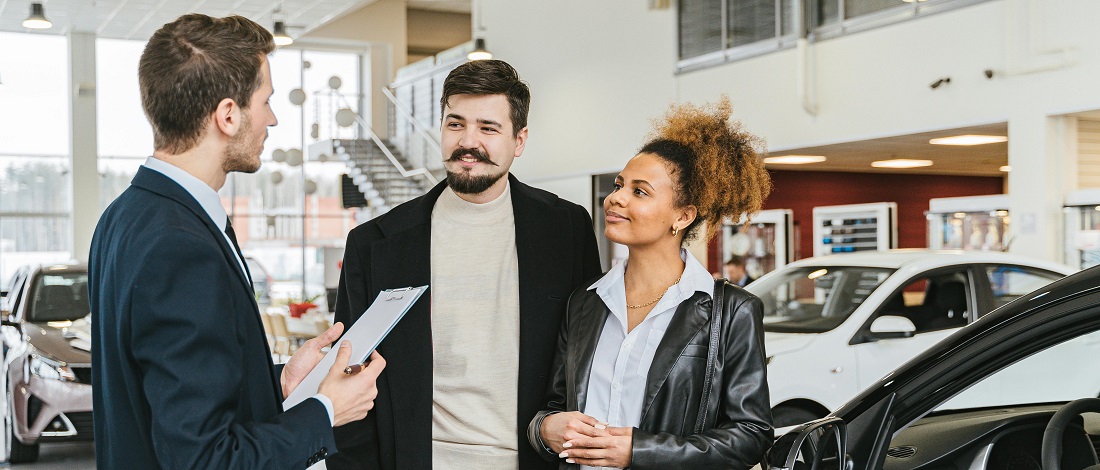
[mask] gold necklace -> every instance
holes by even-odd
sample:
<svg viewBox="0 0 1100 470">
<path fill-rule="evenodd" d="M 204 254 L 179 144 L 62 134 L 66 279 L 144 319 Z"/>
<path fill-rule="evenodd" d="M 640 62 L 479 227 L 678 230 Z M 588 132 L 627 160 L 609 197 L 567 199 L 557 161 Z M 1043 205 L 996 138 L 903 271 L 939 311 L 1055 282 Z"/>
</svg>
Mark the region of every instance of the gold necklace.
<svg viewBox="0 0 1100 470">
<path fill-rule="evenodd" d="M 637 305 L 631 305 L 627 304 L 627 309 L 637 309 L 646 307 L 655 303 L 661 299 L 664 295 L 668 288 L 666 288 L 665 292 L 663 292 L 657 297 L 650 301 L 643 304 Z M 682 276 L 678 277 L 677 280 L 672 283 L 669 287 L 670 288 L 675 285 L 679 283 Z"/>
</svg>

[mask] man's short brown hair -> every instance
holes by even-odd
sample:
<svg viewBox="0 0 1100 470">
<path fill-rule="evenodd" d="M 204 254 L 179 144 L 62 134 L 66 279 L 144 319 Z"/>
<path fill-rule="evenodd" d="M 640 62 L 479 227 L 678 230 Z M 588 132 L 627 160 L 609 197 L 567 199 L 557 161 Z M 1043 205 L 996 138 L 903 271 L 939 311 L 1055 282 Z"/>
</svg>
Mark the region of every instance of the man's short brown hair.
<svg viewBox="0 0 1100 470">
<path fill-rule="evenodd" d="M 154 148 L 173 154 L 178 154 L 193 148 L 202 136 L 207 120 L 223 99 L 228 98 L 247 110 L 252 95 L 262 83 L 261 69 L 264 57 L 276 48 L 271 33 L 255 22 L 240 16 L 214 18 L 200 14 L 187 14 L 162 27 L 151 37 L 142 54 L 139 65 L 139 81 L 143 108 L 154 132 Z"/>
<path fill-rule="evenodd" d="M 505 96 L 510 106 L 510 118 L 513 128 L 513 137 L 517 136 L 522 129 L 526 127 L 530 103 L 530 92 L 528 86 L 521 80 L 517 71 L 503 60 L 478 60 L 466 63 L 452 70 L 444 81 L 440 103 L 441 115 L 446 108 L 450 97 L 454 95 L 494 95 L 501 94 Z"/>
</svg>

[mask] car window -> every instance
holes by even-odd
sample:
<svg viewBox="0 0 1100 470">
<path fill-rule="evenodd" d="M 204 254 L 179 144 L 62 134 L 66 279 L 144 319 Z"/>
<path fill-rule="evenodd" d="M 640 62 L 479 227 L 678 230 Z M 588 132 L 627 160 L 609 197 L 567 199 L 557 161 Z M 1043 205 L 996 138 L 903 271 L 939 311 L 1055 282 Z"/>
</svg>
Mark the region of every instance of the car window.
<svg viewBox="0 0 1100 470">
<path fill-rule="evenodd" d="M 993 293 L 993 308 L 997 308 L 1010 302 L 1021 296 L 1046 285 L 1062 277 L 1058 274 L 1025 267 L 1010 265 L 987 266 L 986 270 Z"/>
<path fill-rule="evenodd" d="M 1097 397 L 1100 392 L 1100 362 L 1093 359 L 1100 356 L 1100 331 L 1093 332 L 1064 341 L 1017 362 L 993 374 L 986 377 L 939 406 L 937 410 L 952 410 L 983 407 L 1021 405 L 1069 401 L 1080 398 Z"/>
<path fill-rule="evenodd" d="M 837 267 L 810 267 L 786 270 L 748 285 L 749 291 L 761 298 L 764 304 L 764 322 L 766 332 L 819 333 L 831 330 L 842 324 L 860 304 L 892 274 L 894 269 L 841 266 Z"/>
<path fill-rule="evenodd" d="M 87 273 L 60 273 L 54 274 L 46 273 L 38 276 L 31 294 L 32 299 L 27 312 L 26 320 L 33 322 L 42 322 L 84 319 L 89 313 Z"/>
<path fill-rule="evenodd" d="M 966 271 L 962 270 L 920 276 L 909 281 L 904 288 L 892 295 L 875 316 L 891 315 L 909 318 L 916 328 L 916 334 L 963 327 L 974 318 L 970 308 L 972 295 Z"/>
<path fill-rule="evenodd" d="M 26 284 L 24 280 L 26 276 L 24 273 L 17 273 L 14 277 L 13 282 L 13 286 L 9 293 L 6 301 L 8 305 L 8 311 L 14 314 L 14 313 L 18 311 L 24 289 Z"/>
</svg>

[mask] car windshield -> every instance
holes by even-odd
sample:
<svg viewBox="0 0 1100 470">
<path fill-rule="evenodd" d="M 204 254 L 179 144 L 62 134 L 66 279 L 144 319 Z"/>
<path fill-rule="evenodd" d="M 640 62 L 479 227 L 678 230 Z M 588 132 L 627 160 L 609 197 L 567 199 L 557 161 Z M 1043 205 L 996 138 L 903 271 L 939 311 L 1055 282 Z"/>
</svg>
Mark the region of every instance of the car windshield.
<svg viewBox="0 0 1100 470">
<path fill-rule="evenodd" d="M 830 267 L 807 267 L 784 270 L 750 284 L 747 289 L 760 298 L 764 305 L 764 331 L 795 333 L 823 333 L 841 325 L 852 313 L 895 270 L 884 268 L 849 266 L 834 266 Z"/>
<path fill-rule="evenodd" d="M 43 273 L 37 277 L 32 293 L 32 300 L 27 311 L 26 320 L 32 322 L 71 321 L 83 318 L 89 314 L 88 291 L 88 273 L 74 272 L 72 273 Z"/>
<path fill-rule="evenodd" d="M 1061 342 L 985 377 L 938 407 L 936 411 L 959 410 L 974 408 L 997 407 L 1070 401 L 1078 398 L 1095 397 L 1100 393 L 1100 363 L 1092 359 L 1100 356 L 1100 331 L 1094 331 Z"/>
</svg>

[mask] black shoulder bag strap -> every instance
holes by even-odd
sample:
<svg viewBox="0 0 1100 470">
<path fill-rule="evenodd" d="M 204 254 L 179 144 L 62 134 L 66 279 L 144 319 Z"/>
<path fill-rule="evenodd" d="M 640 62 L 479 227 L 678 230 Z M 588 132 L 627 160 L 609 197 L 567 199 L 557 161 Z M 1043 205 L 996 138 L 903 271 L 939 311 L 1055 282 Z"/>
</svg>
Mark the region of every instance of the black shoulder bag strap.
<svg viewBox="0 0 1100 470">
<path fill-rule="evenodd" d="M 710 332 L 709 345 L 702 394 L 699 406 L 699 413 L 695 427 L 694 433 L 699 433 L 704 430 L 708 421 L 707 417 L 712 386 L 714 378 L 719 347 L 722 316 L 725 298 L 724 294 L 726 285 L 726 279 L 717 279 L 715 284 L 712 302 L 713 307 L 710 320 Z"/>
</svg>

